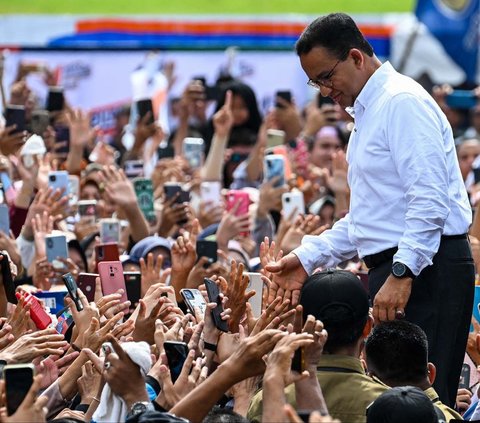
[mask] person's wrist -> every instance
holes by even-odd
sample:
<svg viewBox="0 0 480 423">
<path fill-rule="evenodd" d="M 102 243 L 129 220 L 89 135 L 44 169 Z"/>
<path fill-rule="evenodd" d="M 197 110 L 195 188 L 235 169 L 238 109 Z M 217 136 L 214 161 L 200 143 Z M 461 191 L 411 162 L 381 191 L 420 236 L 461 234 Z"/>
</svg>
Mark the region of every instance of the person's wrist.
<svg viewBox="0 0 480 423">
<path fill-rule="evenodd" d="M 147 392 L 145 388 L 145 385 L 143 383 L 143 389 L 133 389 L 129 390 L 129 392 L 122 396 L 122 397 L 126 404 L 130 410 L 134 403 L 139 402 L 150 402 Z"/>
</svg>

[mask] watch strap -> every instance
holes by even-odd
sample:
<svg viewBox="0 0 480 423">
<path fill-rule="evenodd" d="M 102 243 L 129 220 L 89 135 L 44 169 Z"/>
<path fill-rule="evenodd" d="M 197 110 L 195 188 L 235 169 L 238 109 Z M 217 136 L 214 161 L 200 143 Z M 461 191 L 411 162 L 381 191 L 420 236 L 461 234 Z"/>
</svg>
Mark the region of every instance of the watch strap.
<svg viewBox="0 0 480 423">
<path fill-rule="evenodd" d="M 215 344 L 209 343 L 204 341 L 204 349 L 209 350 L 215 352 L 217 351 L 217 345 Z"/>
</svg>

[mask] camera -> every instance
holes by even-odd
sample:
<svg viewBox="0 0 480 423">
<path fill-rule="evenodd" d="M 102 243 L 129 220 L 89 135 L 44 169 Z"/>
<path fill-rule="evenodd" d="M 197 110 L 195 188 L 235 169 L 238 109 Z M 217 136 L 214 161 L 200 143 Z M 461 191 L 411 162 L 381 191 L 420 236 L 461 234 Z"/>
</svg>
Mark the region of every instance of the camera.
<svg viewBox="0 0 480 423">
<path fill-rule="evenodd" d="M 194 299 L 194 297 L 192 293 L 188 290 L 185 290 L 184 293 L 186 298 L 192 300 Z"/>
<path fill-rule="evenodd" d="M 47 243 L 47 247 L 50 249 L 53 248 L 54 243 L 53 242 L 50 238 L 47 238 L 46 243 Z"/>
<path fill-rule="evenodd" d="M 49 179 L 51 182 L 55 182 L 56 180 L 56 175 L 51 175 L 50 174 Z"/>
</svg>

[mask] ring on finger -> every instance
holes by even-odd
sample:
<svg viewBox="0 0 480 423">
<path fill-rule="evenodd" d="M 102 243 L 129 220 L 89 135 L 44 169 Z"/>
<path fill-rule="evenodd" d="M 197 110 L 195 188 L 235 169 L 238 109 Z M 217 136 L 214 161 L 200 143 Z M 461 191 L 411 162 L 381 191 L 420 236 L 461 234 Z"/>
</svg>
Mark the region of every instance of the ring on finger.
<svg viewBox="0 0 480 423">
<path fill-rule="evenodd" d="M 106 371 L 107 370 L 111 367 L 111 363 L 107 361 L 104 363 L 104 367 Z"/>
</svg>

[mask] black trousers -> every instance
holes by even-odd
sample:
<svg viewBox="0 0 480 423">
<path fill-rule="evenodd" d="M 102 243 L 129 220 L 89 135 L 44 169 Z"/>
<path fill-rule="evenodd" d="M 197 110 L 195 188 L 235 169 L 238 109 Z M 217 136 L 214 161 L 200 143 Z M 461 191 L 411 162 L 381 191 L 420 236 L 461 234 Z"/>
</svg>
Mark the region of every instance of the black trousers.
<svg viewBox="0 0 480 423">
<path fill-rule="evenodd" d="M 474 293 L 475 269 L 468 239 L 442 239 L 439 249 L 433 260 L 433 264 L 424 269 L 413 282 L 411 295 L 405 310 L 405 318 L 409 321 L 418 325 L 426 332 L 429 345 L 429 361 L 436 365 L 437 373 L 434 387 L 443 403 L 449 406 L 454 406 L 471 321 Z M 369 296 L 373 299 L 391 272 L 392 259 L 369 270 Z"/>
</svg>

